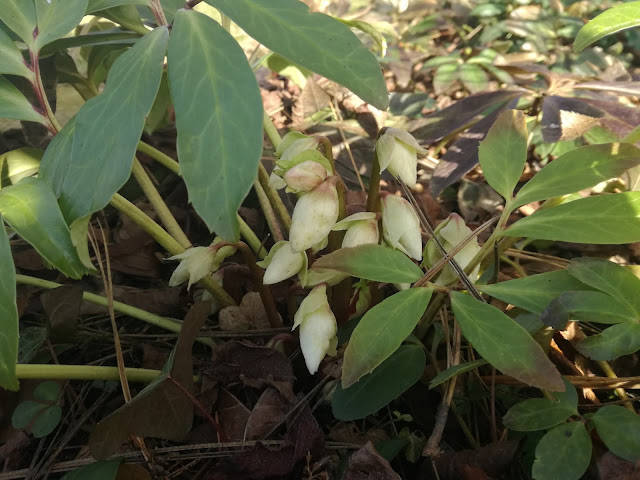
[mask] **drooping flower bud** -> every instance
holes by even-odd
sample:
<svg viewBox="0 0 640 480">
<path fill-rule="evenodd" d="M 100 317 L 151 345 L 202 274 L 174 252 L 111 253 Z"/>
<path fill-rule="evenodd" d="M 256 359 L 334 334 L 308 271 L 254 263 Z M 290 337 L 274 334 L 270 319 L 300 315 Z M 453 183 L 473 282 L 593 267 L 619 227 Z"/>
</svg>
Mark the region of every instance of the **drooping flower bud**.
<svg viewBox="0 0 640 480">
<path fill-rule="evenodd" d="M 333 171 L 330 162 L 317 149 L 319 137 L 308 137 L 298 132 L 290 132 L 283 139 L 275 153 L 276 157 L 280 157 L 270 177 L 270 185 L 276 189 L 287 187 L 287 192 L 302 193 L 310 191 L 322 182 Z M 294 170 L 287 179 L 285 178 L 291 170 Z M 297 169 L 301 164 L 306 165 Z"/>
<path fill-rule="evenodd" d="M 350 276 L 349 274 L 332 269 L 312 267 L 307 272 L 303 283 L 302 284 L 303 287 L 313 287 L 323 283 L 329 286 L 335 286 L 343 280 Z"/>
<path fill-rule="evenodd" d="M 300 252 L 324 242 L 337 220 L 339 213 L 339 204 L 336 186 L 337 177 L 330 177 L 312 191 L 301 196 L 295 206 L 292 217 L 292 223 L 289 236 L 291 247 L 294 252 Z"/>
<path fill-rule="evenodd" d="M 257 263 L 258 266 L 266 269 L 263 279 L 263 284 L 268 285 L 277 283 L 289 278 L 297 274 L 306 279 L 306 273 L 308 262 L 305 252 L 293 252 L 289 242 L 285 241 L 280 241 L 273 246 L 265 259 Z"/>
<path fill-rule="evenodd" d="M 382 198 L 382 214 L 383 236 L 385 240 L 390 246 L 399 250 L 412 258 L 419 260 L 422 258 L 422 241 L 420 229 L 420 223 L 418 217 L 410 204 L 403 198 L 392 195 L 388 195 Z"/>
<path fill-rule="evenodd" d="M 322 165 L 315 161 L 309 160 L 298 164 L 289 169 L 284 175 L 283 179 L 287 187 L 287 192 L 296 193 L 296 194 L 309 192 L 321 184 L 326 178 L 328 174 L 327 169 Z"/>
<path fill-rule="evenodd" d="M 360 212 L 349 216 L 334 225 L 332 230 L 346 230 L 342 245 L 343 248 L 355 247 L 359 245 L 368 244 L 377 244 L 379 241 L 379 231 L 377 218 L 375 213 L 371 212 Z"/>
<path fill-rule="evenodd" d="M 413 136 L 407 132 L 396 128 L 388 127 L 376 142 L 376 152 L 380 167 L 381 172 L 387 169 L 395 177 L 399 179 L 409 187 L 415 186 L 417 179 L 417 153 L 427 154 L 427 150 L 423 149 L 417 142 Z"/>
<path fill-rule="evenodd" d="M 212 246 L 223 241 L 220 237 L 216 237 L 209 247 L 191 247 L 181 254 L 170 257 L 167 260 L 180 260 L 180 263 L 173 273 L 169 282 L 169 286 L 176 286 L 181 284 L 188 280 L 188 289 L 192 285 L 213 272 L 217 271 L 224 260 L 236 252 L 236 247 L 230 245 L 214 250 Z"/>
<path fill-rule="evenodd" d="M 274 155 L 279 158 L 283 158 L 286 151 L 289 150 L 287 154 L 290 159 L 302 151 L 315 148 L 318 144 L 317 138 L 308 136 L 300 132 L 294 131 L 290 131 L 283 137 L 275 151 Z"/>
<path fill-rule="evenodd" d="M 463 219 L 457 213 L 452 213 L 448 218 L 438 225 L 434 232 L 435 237 L 438 239 L 446 251 L 450 252 L 467 238 L 472 233 L 471 229 L 467 227 Z M 472 238 L 454 257 L 455 260 L 462 269 L 465 269 L 480 249 L 476 238 Z M 425 249 L 425 255 L 424 266 L 429 268 L 433 266 L 443 257 L 434 240 L 430 238 Z M 441 272 L 433 282 L 439 285 L 446 285 L 452 282 L 458 277 L 452 266 L 448 265 L 443 268 Z M 468 277 L 473 283 L 478 279 L 479 266 L 478 265 Z"/>
<path fill-rule="evenodd" d="M 314 288 L 302 302 L 294 317 L 294 325 L 292 330 L 300 326 L 300 344 L 307 368 L 312 375 L 316 373 L 322 360 L 325 355 L 335 356 L 337 344 L 337 323 L 328 303 L 325 283 Z"/>
</svg>

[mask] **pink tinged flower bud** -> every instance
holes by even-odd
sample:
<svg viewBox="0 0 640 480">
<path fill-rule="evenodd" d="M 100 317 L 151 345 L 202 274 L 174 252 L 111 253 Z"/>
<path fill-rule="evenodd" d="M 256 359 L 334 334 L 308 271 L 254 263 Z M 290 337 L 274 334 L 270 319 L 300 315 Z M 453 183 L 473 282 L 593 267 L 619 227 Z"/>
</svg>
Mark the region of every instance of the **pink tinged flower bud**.
<svg viewBox="0 0 640 480">
<path fill-rule="evenodd" d="M 319 163 L 314 161 L 305 161 L 294 166 L 287 171 L 284 176 L 284 181 L 287 186 L 287 191 L 293 193 L 304 193 L 309 192 L 321 184 L 326 178 L 328 173 L 325 167 Z"/>
<path fill-rule="evenodd" d="M 347 230 L 341 246 L 345 248 L 355 247 L 359 245 L 368 244 L 377 244 L 379 241 L 379 231 L 377 218 L 375 213 L 369 212 L 361 212 L 349 216 L 334 225 L 332 230 Z"/>
<path fill-rule="evenodd" d="M 334 356 L 336 352 L 337 342 L 337 323 L 328 303 L 326 293 L 326 284 L 321 284 L 314 288 L 302 302 L 294 317 L 294 325 L 292 330 L 300 326 L 300 344 L 307 368 L 312 375 L 316 373 L 323 358 L 327 355 Z"/>
<path fill-rule="evenodd" d="M 415 186 L 417 179 L 417 153 L 427 154 L 427 151 L 420 146 L 412 135 L 402 130 L 394 128 L 387 128 L 376 143 L 376 150 L 381 172 L 388 169 L 391 174 L 407 185 L 411 187 Z"/>
<path fill-rule="evenodd" d="M 339 211 L 339 204 L 336 186 L 336 177 L 331 177 L 311 191 L 301 196 L 297 202 L 292 215 L 292 223 L 289 236 L 291 247 L 294 252 L 300 252 L 319 244 L 324 241 L 330 232 L 338 217 Z"/>
<path fill-rule="evenodd" d="M 467 227 L 463 219 L 457 213 L 453 213 L 435 229 L 434 234 L 447 252 L 454 250 L 456 246 L 463 242 L 472 233 L 471 229 Z M 476 238 L 472 238 L 454 257 L 455 260 L 462 269 L 465 269 L 480 249 Z M 432 238 L 427 243 L 425 251 L 425 266 L 430 267 L 434 266 L 443 256 Z M 456 279 L 457 275 L 451 266 L 446 266 L 438 276 L 435 281 L 436 284 L 443 285 L 450 283 Z M 474 282 L 478 279 L 479 266 L 469 275 L 470 281 Z"/>
<path fill-rule="evenodd" d="M 266 269 L 263 279 L 263 284 L 268 285 L 280 282 L 304 271 L 306 272 L 307 266 L 307 258 L 305 252 L 293 252 L 289 242 L 283 241 L 276 243 L 271 249 L 268 255 L 263 261 L 257 262 L 257 265 Z"/>
<path fill-rule="evenodd" d="M 387 195 L 382 200 L 382 214 L 383 236 L 388 245 L 401 251 L 412 258 L 419 260 L 422 258 L 422 242 L 419 219 L 411 205 L 403 198 L 392 195 Z"/>
</svg>

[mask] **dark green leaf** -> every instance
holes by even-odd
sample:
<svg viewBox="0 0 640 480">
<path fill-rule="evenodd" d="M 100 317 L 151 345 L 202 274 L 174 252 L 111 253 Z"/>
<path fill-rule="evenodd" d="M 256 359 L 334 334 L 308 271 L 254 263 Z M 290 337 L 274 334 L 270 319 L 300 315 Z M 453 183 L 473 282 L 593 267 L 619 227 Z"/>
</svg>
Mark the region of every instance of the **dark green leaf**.
<svg viewBox="0 0 640 480">
<path fill-rule="evenodd" d="M 44 152 L 39 149 L 25 147 L 10 151 L 0 155 L 0 189 L 17 183 L 23 178 L 35 175 L 38 171 L 41 159 Z"/>
<path fill-rule="evenodd" d="M 148 0 L 89 0 L 87 10 L 87 14 L 106 9 L 122 5 L 148 5 Z"/>
<path fill-rule="evenodd" d="M 12 415 L 12 426 L 17 429 L 22 429 L 28 426 L 43 410 L 47 408 L 47 405 L 40 402 L 30 401 L 24 401 L 17 406 Z"/>
<path fill-rule="evenodd" d="M 576 347 L 580 353 L 594 360 L 611 360 L 619 357 L 623 355 L 634 353 L 640 349 L 640 323 L 621 323 L 605 329 L 602 333 L 590 336 L 580 342 Z"/>
<path fill-rule="evenodd" d="M 629 221 L 640 216 L 640 192 L 626 192 L 584 198 L 550 208 L 537 211 L 533 215 L 521 219 L 501 233 L 505 236 L 526 237 L 539 239 L 580 243 L 603 244 L 620 244 L 631 243 L 640 241 L 640 222 Z"/>
<path fill-rule="evenodd" d="M 170 88 L 174 103 L 178 136 L 178 152 L 182 172 L 193 206 L 211 230 L 228 241 L 237 241 L 239 234 L 236 212 L 249 190 L 256 176 L 262 150 L 262 103 L 256 80 L 243 51 L 233 37 L 212 19 L 195 11 L 179 10 L 175 16 L 168 54 Z"/>
<path fill-rule="evenodd" d="M 388 93 L 380 66 L 372 53 L 366 49 L 350 29 L 335 19 L 320 13 L 310 13 L 308 8 L 304 3 L 297 0 L 273 0 L 266 2 L 255 0 L 206 0 L 230 18 L 252 37 L 273 51 L 295 63 L 344 86 L 367 102 L 384 111 L 388 105 Z"/>
<path fill-rule="evenodd" d="M 488 74 L 479 66 L 472 63 L 466 63 L 461 65 L 458 71 L 458 77 L 467 90 L 471 93 L 476 93 L 481 92 L 487 89 L 489 82 Z"/>
<path fill-rule="evenodd" d="M 589 290 L 591 288 L 571 276 L 565 269 L 541 274 L 528 276 L 520 279 L 516 279 L 489 285 L 477 285 L 478 290 L 502 301 L 531 312 L 540 314 L 554 298 L 568 291 Z"/>
<path fill-rule="evenodd" d="M 0 212 L 6 221 L 20 236 L 33 245 L 36 250 L 49 262 L 66 275 L 73 278 L 79 278 L 87 271 L 79 259 L 71 240 L 71 235 L 59 209 L 54 195 L 49 186 L 42 179 L 31 177 L 23 179 L 16 185 L 0 190 Z"/>
<path fill-rule="evenodd" d="M 480 142 L 478 154 L 480 164 L 485 178 L 491 187 L 506 199 L 511 199 L 515 187 L 523 172 L 527 156 L 527 131 L 524 114 L 518 110 L 507 110 L 502 112 L 488 132 L 484 140 Z"/>
<path fill-rule="evenodd" d="M 440 94 L 447 88 L 456 80 L 458 71 L 459 65 L 458 63 L 447 63 L 442 65 L 437 68 L 434 74 L 433 81 L 433 86 L 435 94 Z"/>
<path fill-rule="evenodd" d="M 45 118 L 39 113 L 35 109 L 18 89 L 4 77 L 0 76 L 0 118 L 29 121 L 41 123 L 45 124 Z"/>
<path fill-rule="evenodd" d="M 36 12 L 33 0 L 0 0 L 0 20 L 6 24 L 10 29 L 29 45 L 33 42 L 33 33 L 36 26 Z"/>
<path fill-rule="evenodd" d="M 54 381 L 44 381 L 37 386 L 34 391 L 33 395 L 35 399 L 47 402 L 56 402 L 60 393 L 60 384 Z"/>
<path fill-rule="evenodd" d="M 429 384 L 429 388 L 432 389 L 448 380 L 461 374 L 475 369 L 479 367 L 488 363 L 485 359 L 480 359 L 474 361 L 468 362 L 451 367 L 441 372 L 432 379 Z"/>
<path fill-rule="evenodd" d="M 49 405 L 36 416 L 30 428 L 32 433 L 35 438 L 41 438 L 50 434 L 58 425 L 62 416 L 62 410 L 60 406 L 56 405 Z"/>
<path fill-rule="evenodd" d="M 565 386 L 559 373 L 544 353 L 542 349 L 526 330 L 496 308 L 460 292 L 451 292 L 453 312 L 460 325 L 463 334 L 475 349 L 490 363 L 505 374 L 510 375 L 524 383 L 548 390 L 555 391 L 564 391 Z"/>
<path fill-rule="evenodd" d="M 574 43 L 574 51 L 579 52 L 589 45 L 606 36 L 622 30 L 640 25 L 640 1 L 634 1 L 615 6 L 607 10 L 590 21 L 580 29 Z"/>
<path fill-rule="evenodd" d="M 533 465 L 532 475 L 535 480 L 580 480 L 590 464 L 592 446 L 590 436 L 582 422 L 573 422 L 560 425 L 549 431 L 539 442 L 535 452 L 536 458 Z"/>
<path fill-rule="evenodd" d="M 30 363 L 30 362 L 47 339 L 47 331 L 45 327 L 30 326 L 20 331 L 18 350 L 18 363 Z"/>
<path fill-rule="evenodd" d="M 590 420 L 595 424 L 598 434 L 608 448 L 616 455 L 630 462 L 636 462 L 640 461 L 640 416 L 633 412 L 621 406 L 608 405 L 600 408 Z"/>
<path fill-rule="evenodd" d="M 4 74 L 19 75 L 29 79 L 33 78 L 33 74 L 25 62 L 23 58 L 22 54 L 12 39 L 0 28 L 0 74 Z M 0 5 L 2 5 L 1 0 Z"/>
<path fill-rule="evenodd" d="M 34 50 L 38 51 L 45 45 L 67 34 L 79 24 L 86 12 L 88 0 L 35 0 L 36 15 L 38 32 L 35 38 Z"/>
<path fill-rule="evenodd" d="M 575 149 L 562 155 L 546 166 L 529 181 L 523 187 L 516 196 L 516 207 L 532 202 L 572 193 L 594 186 L 603 181 L 620 176 L 629 169 L 640 164 L 640 149 L 628 143 L 611 143 L 605 144 L 589 145 Z"/>
<path fill-rule="evenodd" d="M 540 318 L 543 323 L 557 330 L 563 330 L 569 320 L 576 320 L 608 324 L 612 324 L 632 321 L 637 317 L 631 310 L 611 296 L 600 292 L 586 291 L 574 291 L 564 293 L 552 301 L 542 313 Z"/>
<path fill-rule="evenodd" d="M 640 318 L 640 298 L 637 293 L 640 291 L 640 279 L 634 275 L 631 271 L 624 267 L 608 260 L 597 258 L 586 258 L 574 258 L 567 269 L 568 273 L 581 282 L 594 288 L 606 293 L 628 308 L 636 318 Z"/>
<path fill-rule="evenodd" d="M 345 390 L 339 384 L 332 398 L 332 410 L 335 417 L 341 420 L 354 420 L 366 417 L 382 408 L 405 391 L 419 380 L 423 372 L 426 362 L 426 358 L 423 348 L 413 345 L 401 345 L 394 353 L 369 374 L 365 375 L 354 385 Z"/>
<path fill-rule="evenodd" d="M 422 270 L 417 266 L 402 252 L 383 246 L 370 244 L 349 248 L 342 248 L 319 258 L 312 267 L 336 270 L 355 277 L 374 281 L 392 283 L 408 283 L 417 281 L 423 274 Z"/>
<path fill-rule="evenodd" d="M 84 35 L 62 38 L 51 43 L 44 47 L 41 51 L 41 55 L 47 55 L 70 48 L 84 46 L 116 44 L 124 47 L 132 45 L 142 36 L 138 33 L 130 32 L 126 32 L 119 30 L 114 31 L 102 32 L 94 32 Z"/>
<path fill-rule="evenodd" d="M 115 480 L 117 476 L 119 467 L 122 461 L 121 457 L 108 460 L 89 464 L 78 468 L 66 474 L 61 480 Z"/>
<path fill-rule="evenodd" d="M 133 158 L 143 129 L 145 118 L 151 108 L 159 85 L 168 36 L 167 27 L 159 27 L 144 37 L 133 47 L 119 57 L 110 70 L 106 85 L 102 94 L 86 102 L 76 116 L 74 122 L 69 122 L 61 132 L 62 138 L 51 145 L 42 160 L 41 175 L 51 183 L 55 192 L 60 195 L 60 205 L 68 224 L 104 207 L 129 177 Z M 49 155 L 49 149 L 55 150 Z"/>
<path fill-rule="evenodd" d="M 0 387 L 9 390 L 15 391 L 19 389 L 19 384 L 16 377 L 15 368 L 18 352 L 18 314 L 16 302 L 16 287 L 15 270 L 8 236 L 0 215 L 0 273 L 0 320 Z"/>
<path fill-rule="evenodd" d="M 342 382 L 342 387 L 346 389 L 379 366 L 384 360 L 391 356 L 411 333 L 424 313 L 432 294 L 432 290 L 423 288 L 412 288 L 393 295 L 374 307 L 365 314 L 356 327 L 352 334 L 344 355 Z"/>
</svg>

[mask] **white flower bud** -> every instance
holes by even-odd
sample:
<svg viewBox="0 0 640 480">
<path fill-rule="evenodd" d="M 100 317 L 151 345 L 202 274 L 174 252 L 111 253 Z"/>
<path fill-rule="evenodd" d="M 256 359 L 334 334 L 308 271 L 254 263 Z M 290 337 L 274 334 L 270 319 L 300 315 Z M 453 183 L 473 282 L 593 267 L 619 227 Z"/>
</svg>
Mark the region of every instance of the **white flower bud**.
<svg viewBox="0 0 640 480">
<path fill-rule="evenodd" d="M 302 302 L 294 317 L 294 325 L 292 330 L 300 326 L 300 344 L 307 368 L 312 375 L 316 373 L 322 360 L 325 355 L 335 356 L 337 344 L 337 323 L 328 303 L 325 283 L 314 288 Z"/>
<path fill-rule="evenodd" d="M 280 241 L 273 246 L 265 259 L 257 263 L 258 266 L 266 269 L 263 279 L 263 284 L 268 285 L 280 282 L 302 272 L 306 272 L 307 266 L 307 258 L 305 252 L 293 252 L 289 242 L 285 241 Z"/>
<path fill-rule="evenodd" d="M 392 195 L 387 195 L 382 200 L 382 215 L 383 235 L 385 240 L 390 246 L 399 250 L 412 258 L 419 260 L 422 258 L 422 242 L 419 219 L 411 205 L 403 198 Z"/>
<path fill-rule="evenodd" d="M 328 174 L 326 167 L 315 161 L 309 160 L 298 164 L 289 169 L 284 175 L 283 179 L 287 186 L 287 192 L 296 193 L 304 193 L 309 192 L 321 184 L 326 178 Z"/>
<path fill-rule="evenodd" d="M 452 213 L 448 218 L 438 225 L 434 232 L 435 236 L 440 242 L 446 251 L 450 252 L 467 238 L 472 233 L 471 229 L 467 227 L 463 219 L 457 213 Z M 465 269 L 480 249 L 476 238 L 472 238 L 454 257 L 455 260 L 462 269 Z M 429 268 L 434 266 L 443 256 L 440 251 L 434 240 L 430 239 L 427 243 L 425 254 L 425 258 L 424 265 Z M 447 264 L 433 282 L 439 285 L 445 285 L 450 283 L 456 279 L 457 275 L 451 266 Z M 479 266 L 469 275 L 470 281 L 474 282 L 478 279 Z"/>
<path fill-rule="evenodd" d="M 291 247 L 294 252 L 301 252 L 323 242 L 330 232 L 338 217 L 339 211 L 339 204 L 336 186 L 336 177 L 330 177 L 312 191 L 301 196 L 295 206 L 292 217 L 292 223 L 289 236 Z"/>
<path fill-rule="evenodd" d="M 369 212 L 361 212 L 349 216 L 334 225 L 332 230 L 347 230 L 341 246 L 345 248 L 355 247 L 359 245 L 368 244 L 377 244 L 379 241 L 379 231 L 377 218 L 375 213 Z"/>
<path fill-rule="evenodd" d="M 167 260 L 180 260 L 180 263 L 173 273 L 169 282 L 169 287 L 177 286 L 188 280 L 188 289 L 192 285 L 213 272 L 217 271 L 225 258 L 232 255 L 237 251 L 236 247 L 230 246 L 225 246 L 215 251 L 211 247 L 191 247 L 181 254 L 170 257 Z M 216 237 L 211 246 L 223 241 L 220 237 Z"/>
<path fill-rule="evenodd" d="M 381 135 L 376 143 L 376 150 L 381 172 L 387 169 L 395 177 L 399 179 L 409 187 L 415 186 L 417 179 L 417 153 L 427 154 L 427 150 L 421 148 L 415 139 L 412 135 L 402 130 L 390 127 Z"/>
</svg>

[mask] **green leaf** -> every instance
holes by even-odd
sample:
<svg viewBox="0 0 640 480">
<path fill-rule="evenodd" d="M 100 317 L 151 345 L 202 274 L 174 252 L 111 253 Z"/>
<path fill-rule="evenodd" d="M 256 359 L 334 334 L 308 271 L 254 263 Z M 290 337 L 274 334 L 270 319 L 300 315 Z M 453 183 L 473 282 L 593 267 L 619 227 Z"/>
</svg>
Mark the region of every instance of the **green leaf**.
<svg viewBox="0 0 640 480">
<path fill-rule="evenodd" d="M 549 431 L 539 442 L 535 451 L 536 458 L 533 465 L 532 474 L 534 480 L 580 480 L 590 464 L 592 446 L 590 437 L 583 422 L 573 422 L 560 425 Z"/>
<path fill-rule="evenodd" d="M 567 272 L 581 282 L 594 288 L 604 292 L 611 296 L 627 307 L 638 319 L 640 316 L 640 297 L 637 296 L 640 289 L 640 279 L 634 275 L 631 271 L 624 267 L 608 260 L 597 258 L 586 258 L 574 258 L 568 266 Z"/>
<path fill-rule="evenodd" d="M 633 321 L 637 317 L 631 310 L 611 296 L 600 292 L 590 291 L 576 291 L 564 293 L 550 302 L 540 318 L 543 323 L 557 330 L 563 330 L 569 320 L 575 320 L 607 324 L 613 324 Z"/>
<path fill-rule="evenodd" d="M 33 74 L 25 62 L 22 54 L 12 39 L 0 28 L 0 74 L 20 75 L 28 79 L 33 78 Z"/>
<path fill-rule="evenodd" d="M 118 31 L 98 32 L 93 32 L 88 34 L 62 38 L 51 43 L 41 49 L 41 55 L 47 55 L 71 48 L 81 46 L 105 45 L 114 44 L 120 45 L 124 47 L 132 45 L 141 37 L 140 33 Z"/>
<path fill-rule="evenodd" d="M 18 314 L 16 300 L 16 287 L 15 270 L 8 236 L 0 215 L 0 273 L 0 320 L 0 387 L 8 390 L 17 391 L 19 386 L 15 371 L 15 366 L 17 362 L 18 348 Z"/>
<path fill-rule="evenodd" d="M 448 380 L 461 374 L 475 369 L 479 367 L 488 363 L 485 359 L 479 359 L 477 360 L 453 366 L 441 372 L 432 379 L 429 384 L 429 388 L 432 389 Z"/>
<path fill-rule="evenodd" d="M 474 348 L 490 363 L 505 374 L 510 375 L 526 384 L 553 391 L 564 391 L 565 386 L 559 373 L 544 353 L 541 347 L 526 330 L 496 308 L 460 292 L 451 292 L 453 311 L 464 335 Z"/>
<path fill-rule="evenodd" d="M 159 86 L 168 36 L 167 27 L 160 27 L 145 36 L 133 47 L 118 58 L 110 70 L 105 88 L 102 94 L 87 101 L 77 114 L 74 121 L 68 123 L 58 135 L 43 157 L 40 175 L 53 185 L 54 192 L 60 195 L 60 205 L 68 225 L 106 206 L 112 196 L 129 178 L 134 155 L 144 126 L 145 118 L 150 110 Z"/>
<path fill-rule="evenodd" d="M 29 177 L 21 180 L 18 184 L 0 190 L 0 214 L 4 215 L 4 220 L 23 238 L 28 242 L 49 262 L 66 275 L 73 278 L 79 278 L 87 271 L 80 261 L 72 243 L 70 232 L 59 209 L 54 195 L 48 184 L 39 178 Z"/>
<path fill-rule="evenodd" d="M 640 461 L 640 416 L 633 412 L 621 406 L 608 405 L 600 408 L 591 419 L 596 427 L 598 434 L 607 447 L 616 455 L 630 462 L 636 462 Z"/>
<path fill-rule="evenodd" d="M 57 382 L 53 381 L 44 381 L 37 386 L 34 390 L 33 395 L 36 400 L 41 400 L 47 402 L 56 402 L 60 393 L 60 386 Z"/>
<path fill-rule="evenodd" d="M 512 198 L 513 191 L 523 172 L 527 157 L 527 131 L 524 114 L 518 110 L 507 110 L 502 112 L 488 132 L 484 140 L 480 142 L 478 151 L 479 161 L 486 180 L 493 189 L 508 200 Z"/>
<path fill-rule="evenodd" d="M 590 288 L 572 276 L 565 270 L 559 270 L 550 272 L 534 275 L 490 285 L 476 285 L 478 290 L 502 301 L 531 312 L 541 314 L 553 299 L 568 291 L 589 290 Z"/>
<path fill-rule="evenodd" d="M 39 113 L 35 109 L 18 89 L 4 77 L 0 76 L 0 118 L 30 121 L 45 124 L 46 122 L 45 118 Z"/>
<path fill-rule="evenodd" d="M 433 291 L 425 288 L 412 288 L 393 295 L 371 309 L 362 318 L 354 330 L 344 354 L 342 381 L 342 388 L 347 389 L 365 375 L 371 372 L 395 352 L 402 343 L 411 333 L 426 310 Z"/>
<path fill-rule="evenodd" d="M 339 384 L 334 394 L 332 401 L 332 410 L 335 417 L 341 420 L 354 420 L 363 418 L 378 411 L 404 392 L 419 380 L 423 372 L 426 362 L 426 358 L 423 348 L 413 345 L 401 345 L 394 353 L 369 374 L 364 376 L 354 385 L 347 389 L 343 389 Z"/>
<path fill-rule="evenodd" d="M 421 70 L 425 70 L 441 66 L 442 65 L 454 63 L 459 63 L 459 57 L 454 55 L 449 56 L 440 56 L 431 58 L 425 62 L 421 68 Z"/>
<path fill-rule="evenodd" d="M 179 10 L 175 16 L 168 53 L 169 82 L 175 110 L 181 171 L 189 193 L 189 200 L 210 229 L 227 241 L 238 241 L 239 233 L 236 213 L 256 177 L 263 145 L 262 120 L 262 103 L 256 79 L 240 46 L 216 21 L 195 11 Z"/>
<path fill-rule="evenodd" d="M 355 277 L 374 281 L 390 283 L 409 283 L 417 281 L 423 275 L 423 271 L 416 265 L 403 253 L 394 249 L 377 245 L 370 244 L 349 248 L 342 248 L 319 258 L 312 267 L 336 270 Z"/>
<path fill-rule="evenodd" d="M 82 466 L 66 474 L 61 480 L 85 480 L 89 479 L 94 480 L 115 480 L 117 476 L 119 467 L 123 460 L 122 458 L 115 458 L 113 459 L 97 462 Z"/>
<path fill-rule="evenodd" d="M 25 147 L 10 151 L 0 155 L 0 189 L 17 183 L 23 178 L 35 175 L 38 171 L 41 159 L 44 152 L 39 149 Z"/>
<path fill-rule="evenodd" d="M 640 1 L 634 1 L 615 6 L 607 10 L 590 21 L 580 29 L 574 43 L 574 49 L 577 53 L 589 45 L 606 36 L 622 30 L 640 25 Z"/>
<path fill-rule="evenodd" d="M 489 81 L 487 73 L 479 66 L 472 63 L 461 64 L 458 70 L 458 75 L 460 80 L 471 94 L 481 92 L 487 89 Z"/>
<path fill-rule="evenodd" d="M 103 10 L 114 7 L 124 5 L 147 5 L 149 4 L 148 0 L 88 0 L 87 14 L 89 14 L 98 11 Z"/>
<path fill-rule="evenodd" d="M 590 336 L 580 342 L 576 347 L 579 352 L 588 357 L 596 361 L 611 360 L 617 358 L 623 355 L 634 353 L 640 349 L 640 324 L 636 323 L 621 323 L 605 329 L 602 333 Z"/>
<path fill-rule="evenodd" d="M 534 398 L 525 400 L 511 407 L 503 418 L 504 425 L 509 428 L 516 431 L 536 431 L 550 428 L 563 422 L 572 415 L 577 415 L 578 411 L 577 407 L 578 401 L 576 390 L 570 383 L 565 380 L 565 393 L 572 392 L 570 399 L 566 401 L 567 395 L 562 401 L 558 400 L 552 400 L 545 398 Z"/>
<path fill-rule="evenodd" d="M 52 433 L 59 423 L 62 416 L 62 410 L 60 406 L 56 405 L 49 405 L 36 416 L 31 427 L 31 432 L 35 438 L 42 438 Z"/>
<path fill-rule="evenodd" d="M 536 211 L 533 215 L 521 219 L 505 230 L 500 233 L 504 236 L 510 236 L 579 243 L 604 244 L 620 244 L 631 243 L 640 241 L 640 222 L 635 221 L 640 215 L 640 192 L 626 192 L 584 198 L 550 208 Z"/>
<path fill-rule="evenodd" d="M 388 108 L 388 93 L 381 69 L 375 57 L 360 41 L 350 29 L 338 21 L 321 13 L 311 13 L 305 4 L 297 0 L 273 0 L 266 2 L 259 0 L 206 0 L 232 20 L 251 36 L 271 50 L 295 63 L 342 85 L 367 102 L 382 110 Z"/>
<path fill-rule="evenodd" d="M 39 51 L 45 45 L 67 34 L 79 24 L 86 12 L 88 0 L 35 0 L 36 13 L 38 33 L 35 37 L 34 51 Z"/>
<path fill-rule="evenodd" d="M 434 74 L 433 81 L 434 92 L 437 94 L 441 93 L 453 83 L 457 77 L 459 67 L 459 63 L 448 63 L 442 65 L 437 68 Z"/>
<path fill-rule="evenodd" d="M 36 12 L 33 0 L 0 0 L 0 20 L 6 24 L 10 29 L 29 45 L 33 42 L 33 33 L 36 26 Z"/>
<path fill-rule="evenodd" d="M 620 176 L 629 169 L 640 164 L 640 149 L 628 143 L 610 143 L 606 144 L 589 145 L 575 149 L 562 155 L 547 165 L 522 187 L 516 197 L 516 207 L 532 202 L 573 193 L 594 186 L 603 181 Z"/>
</svg>

